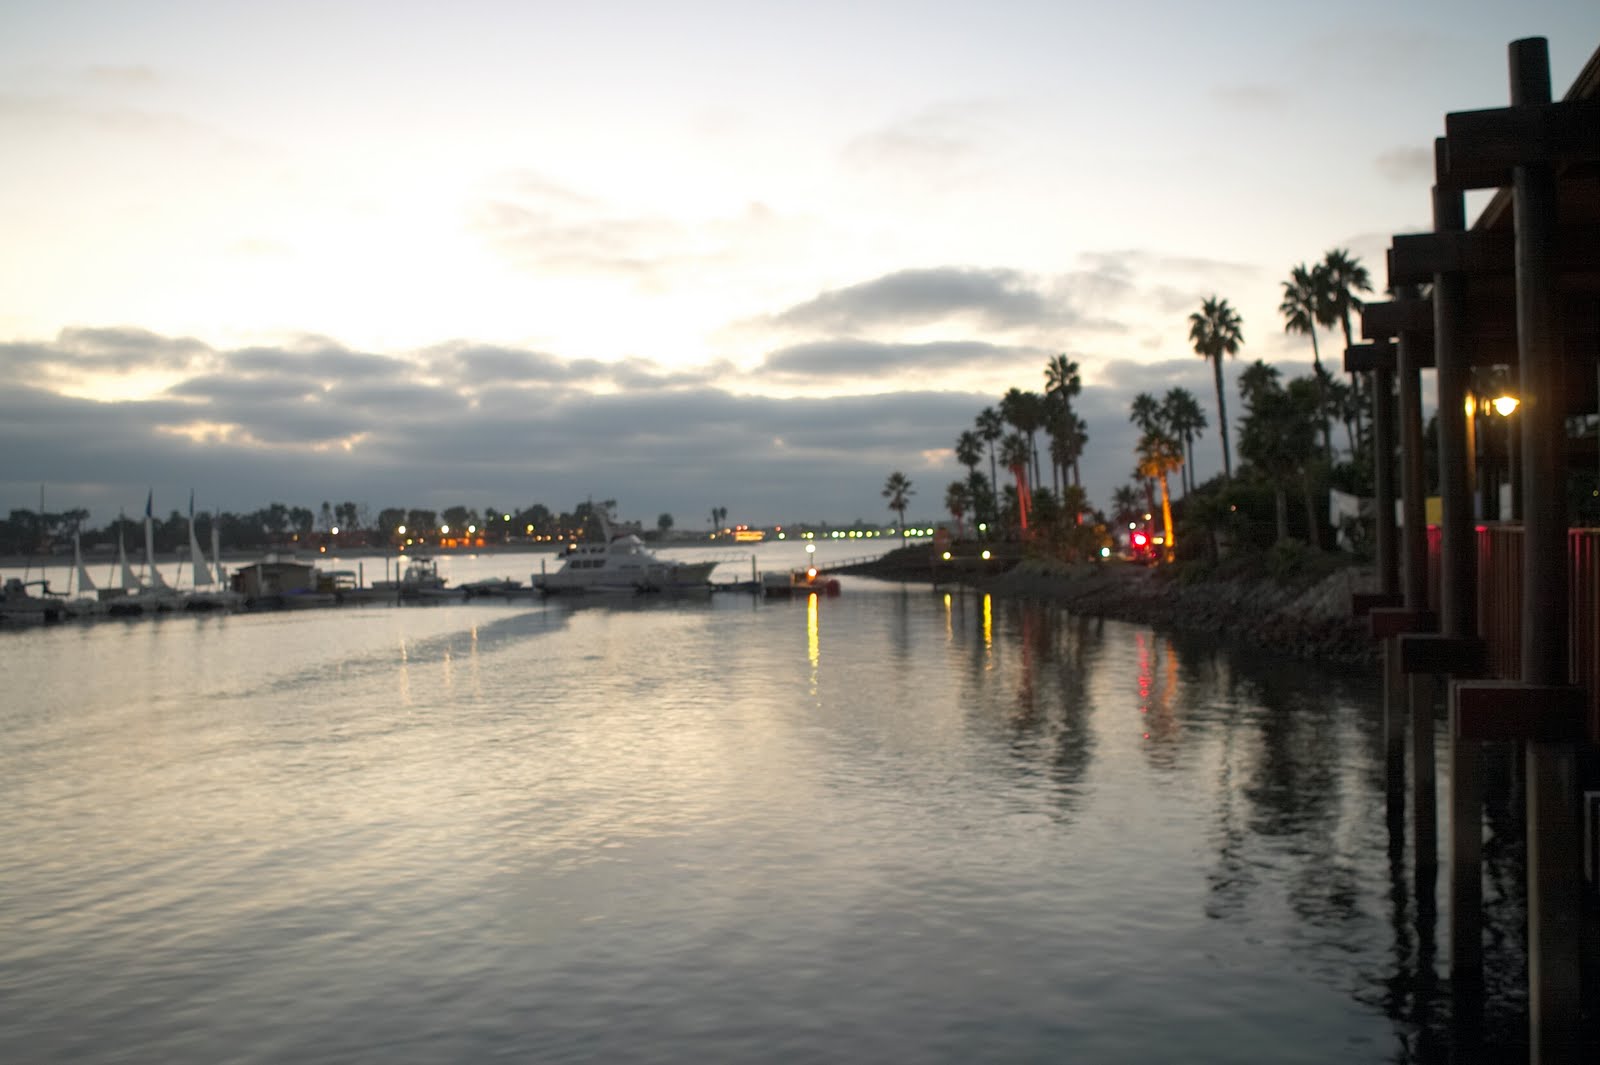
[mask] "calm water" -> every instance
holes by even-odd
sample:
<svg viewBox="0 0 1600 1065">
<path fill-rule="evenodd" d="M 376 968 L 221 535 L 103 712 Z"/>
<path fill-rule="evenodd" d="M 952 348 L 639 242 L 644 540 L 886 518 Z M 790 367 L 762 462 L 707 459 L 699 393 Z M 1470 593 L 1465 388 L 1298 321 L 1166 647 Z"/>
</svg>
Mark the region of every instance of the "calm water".
<svg viewBox="0 0 1600 1065">
<path fill-rule="evenodd" d="M 164 619 L 0 633 L 5 696 L 0 714 L 0 1060 L 11 1062 L 867 1061 L 1354 1062 L 1442 1060 L 1440 958 L 1407 898 L 1408 874 L 1390 859 L 1373 685 L 1175 644 L 1149 630 L 951 592 L 848 579 L 838 599 L 763 602 L 744 595 L 578 607 L 541 601 Z M 455 576 L 528 575 L 499 557 Z"/>
</svg>

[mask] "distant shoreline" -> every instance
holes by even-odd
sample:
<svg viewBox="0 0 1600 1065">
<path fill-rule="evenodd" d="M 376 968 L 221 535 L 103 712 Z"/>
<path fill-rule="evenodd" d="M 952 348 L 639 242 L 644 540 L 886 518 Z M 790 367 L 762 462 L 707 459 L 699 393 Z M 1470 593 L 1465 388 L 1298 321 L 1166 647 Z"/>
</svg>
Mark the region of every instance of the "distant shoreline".
<svg viewBox="0 0 1600 1065">
<path fill-rule="evenodd" d="M 561 543 L 491 545 L 469 548 L 447 548 L 416 546 L 404 552 L 375 547 L 357 547 L 326 552 L 290 546 L 268 547 L 253 549 L 225 549 L 222 553 L 223 562 L 229 564 L 254 562 L 270 555 L 293 556 L 307 560 L 332 557 L 347 559 L 391 558 L 423 555 L 439 558 L 510 554 L 558 554 L 565 548 Z M 74 561 L 70 554 L 0 556 L 0 568 L 17 569 L 32 567 L 71 567 Z M 730 551 L 755 549 L 762 544 L 701 540 L 647 541 L 652 549 L 710 549 Z M 115 552 L 85 552 L 84 562 L 87 567 L 103 566 L 115 561 Z M 158 564 L 187 562 L 187 552 L 158 552 Z M 143 563 L 143 545 L 128 551 L 129 563 L 136 566 Z"/>
</svg>

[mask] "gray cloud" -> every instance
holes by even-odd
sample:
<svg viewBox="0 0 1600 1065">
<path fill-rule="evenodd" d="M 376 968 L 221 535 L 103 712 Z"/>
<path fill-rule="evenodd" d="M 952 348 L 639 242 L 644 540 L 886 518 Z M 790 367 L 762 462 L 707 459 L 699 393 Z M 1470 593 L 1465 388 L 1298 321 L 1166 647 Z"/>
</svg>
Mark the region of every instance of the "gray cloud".
<svg viewBox="0 0 1600 1065">
<path fill-rule="evenodd" d="M 916 343 L 884 343 L 860 339 L 840 339 L 811 342 L 787 347 L 766 355 L 757 373 L 761 375 L 818 379 L 886 376 L 910 371 L 929 372 L 1008 364 L 1020 361 L 1039 362 L 1045 357 L 1039 349 L 1003 347 L 976 341 L 959 341 Z"/>
<path fill-rule="evenodd" d="M 1211 90 L 1212 97 L 1228 108 L 1241 111 L 1266 111 L 1281 108 L 1287 103 L 1290 93 L 1282 86 L 1255 84 L 1224 84 L 1215 86 Z"/>
<path fill-rule="evenodd" d="M 284 346 L 218 352 L 192 341 L 133 330 L 73 332 L 71 344 L 12 345 L 48 354 L 114 358 L 126 366 L 179 365 L 193 371 L 167 392 L 145 401 L 93 402 L 22 384 L 0 389 L 0 447 L 9 458 L 0 506 L 35 506 L 40 482 L 59 505 L 86 506 L 103 522 L 120 506 L 136 508 L 151 483 L 159 498 L 182 499 L 193 486 L 205 505 L 247 511 L 275 499 L 312 506 L 322 499 L 351 499 L 371 505 L 567 506 L 586 497 L 617 498 L 627 516 L 696 515 L 713 505 L 728 506 L 738 519 L 759 522 L 885 517 L 878 491 L 889 469 L 903 469 L 921 488 L 914 517 L 934 518 L 945 484 L 961 475 L 950 451 L 956 438 L 998 394 L 912 390 L 866 395 L 780 398 L 736 393 L 710 384 L 722 367 L 667 371 L 644 359 L 617 364 L 566 363 L 547 353 L 464 343 L 440 346 L 407 359 L 350 351 L 319 337 Z M 1037 387 L 1046 350 L 966 341 L 920 344 L 831 341 L 775 351 L 753 376 L 814 383 L 996 363 L 1022 387 Z M 1097 365 L 1077 404 L 1091 435 L 1083 469 L 1091 500 L 1101 504 L 1130 475 L 1135 434 L 1126 417 L 1133 394 L 1186 386 L 1214 411 L 1209 363 L 1187 354 L 1160 363 L 1116 361 Z M 1304 345 L 1280 348 L 1264 337 L 1225 367 L 1230 384 L 1254 352 L 1289 351 L 1302 361 L 1280 361 L 1286 375 L 1304 372 Z M 1214 427 L 1195 452 L 1202 479 L 1221 467 Z"/>
<path fill-rule="evenodd" d="M 1431 183 L 1434 177 L 1435 161 L 1431 147 L 1395 147 L 1382 153 L 1375 159 L 1374 164 L 1380 175 L 1392 182 L 1408 184 L 1420 182 Z"/>
<path fill-rule="evenodd" d="M 921 180 L 938 180 L 966 161 L 982 157 L 985 143 L 991 139 L 995 104 L 977 101 L 939 103 L 857 137 L 845 146 L 842 154 L 846 164 L 859 169 L 887 168 L 915 172 Z"/>
<path fill-rule="evenodd" d="M 861 332 L 875 327 L 916 325 L 967 316 L 990 328 L 1003 329 L 1070 323 L 1076 317 L 1070 308 L 1050 298 L 1034 280 L 1015 270 L 942 267 L 900 271 L 866 282 L 827 292 L 774 316 L 773 322 L 781 326 L 838 333 Z"/>
</svg>

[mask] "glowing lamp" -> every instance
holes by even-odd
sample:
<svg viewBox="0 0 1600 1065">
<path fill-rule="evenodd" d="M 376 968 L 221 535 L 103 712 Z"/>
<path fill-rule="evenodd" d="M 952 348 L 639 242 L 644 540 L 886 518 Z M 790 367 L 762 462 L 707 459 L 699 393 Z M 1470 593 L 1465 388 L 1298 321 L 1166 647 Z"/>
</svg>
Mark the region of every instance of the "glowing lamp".
<svg viewBox="0 0 1600 1065">
<path fill-rule="evenodd" d="M 989 560 L 991 558 L 991 554 L 990 550 L 986 549 L 982 551 L 981 557 L 985 560 Z"/>
<path fill-rule="evenodd" d="M 943 560 L 947 561 L 951 560 L 952 556 L 951 551 L 944 551 L 942 555 Z"/>
<path fill-rule="evenodd" d="M 1492 405 L 1496 412 L 1503 417 L 1508 417 L 1519 407 L 1519 401 L 1515 396 L 1503 395 L 1492 400 Z"/>
</svg>

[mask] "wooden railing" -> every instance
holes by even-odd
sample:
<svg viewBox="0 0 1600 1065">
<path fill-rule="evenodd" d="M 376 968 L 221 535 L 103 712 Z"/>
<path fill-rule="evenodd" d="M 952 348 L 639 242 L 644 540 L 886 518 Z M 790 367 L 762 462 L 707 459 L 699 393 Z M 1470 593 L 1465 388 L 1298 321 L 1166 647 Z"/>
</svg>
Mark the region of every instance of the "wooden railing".
<svg viewBox="0 0 1600 1065">
<path fill-rule="evenodd" d="M 1478 628 L 1487 648 L 1489 674 L 1495 678 L 1516 679 L 1521 673 L 1524 542 L 1520 524 L 1491 524 L 1477 526 L 1478 574 Z M 1591 728 L 1600 722 L 1600 529 L 1569 529 L 1568 539 L 1569 597 L 1568 677 L 1570 682 L 1585 689 Z M 1436 552 L 1436 540 L 1430 536 L 1430 556 Z"/>
</svg>

